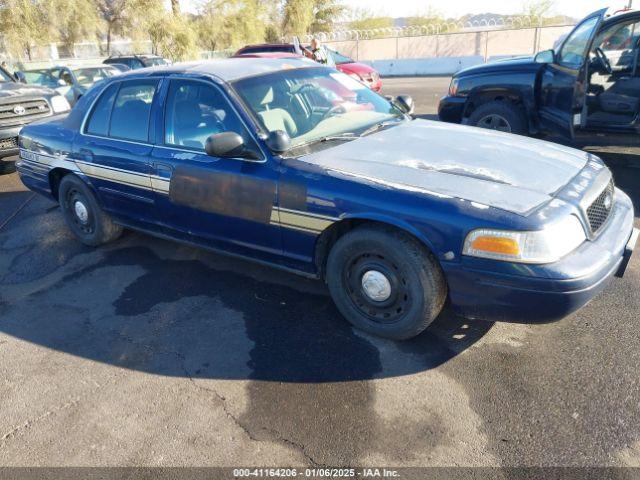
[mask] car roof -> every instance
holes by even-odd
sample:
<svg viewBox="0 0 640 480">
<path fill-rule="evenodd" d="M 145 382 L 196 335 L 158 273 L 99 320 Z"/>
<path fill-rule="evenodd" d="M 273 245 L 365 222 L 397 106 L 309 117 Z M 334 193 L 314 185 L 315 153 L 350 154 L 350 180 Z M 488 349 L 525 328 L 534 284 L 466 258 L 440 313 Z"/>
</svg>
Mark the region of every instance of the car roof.
<svg viewBox="0 0 640 480">
<path fill-rule="evenodd" d="M 300 58 L 303 56 L 295 53 L 287 52 L 277 52 L 271 51 L 269 52 L 265 52 L 243 53 L 237 54 L 236 57 L 251 58 Z"/>
<path fill-rule="evenodd" d="M 222 80 L 227 82 L 262 74 L 266 74 L 285 70 L 305 68 L 317 68 L 323 66 L 312 60 L 300 57 L 274 58 L 252 57 L 245 57 L 240 56 L 225 59 L 200 61 L 180 63 L 169 66 L 159 66 L 140 69 L 124 73 L 117 78 L 121 79 L 142 74 L 157 73 L 165 74 L 178 73 L 204 74 L 217 77 Z"/>
</svg>

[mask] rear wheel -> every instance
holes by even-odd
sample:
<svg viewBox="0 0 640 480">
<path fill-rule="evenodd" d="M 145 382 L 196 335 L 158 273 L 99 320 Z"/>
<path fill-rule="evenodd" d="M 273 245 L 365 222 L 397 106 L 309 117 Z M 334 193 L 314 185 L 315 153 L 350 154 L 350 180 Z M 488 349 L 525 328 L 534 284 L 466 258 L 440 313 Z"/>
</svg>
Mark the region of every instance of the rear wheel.
<svg viewBox="0 0 640 480">
<path fill-rule="evenodd" d="M 503 101 L 494 101 L 482 105 L 472 112 L 469 118 L 468 124 L 472 126 L 500 131 L 510 133 L 525 135 L 527 134 L 527 127 L 526 120 L 521 108 L 511 103 Z"/>
<path fill-rule="evenodd" d="M 331 249 L 327 264 L 327 283 L 333 299 L 341 313 L 356 327 L 379 336 L 394 339 L 407 339 L 419 334 L 437 317 L 443 307 L 446 296 L 446 284 L 441 270 L 435 259 L 417 240 L 403 232 L 384 227 L 373 226 L 357 228 L 341 237 Z"/>
<path fill-rule="evenodd" d="M 109 215 L 100 208 L 94 195 L 81 179 L 72 174 L 68 174 L 62 178 L 59 187 L 59 201 L 65 221 L 76 237 L 83 243 L 90 246 L 97 246 L 117 239 L 122 233 L 122 227 L 114 223 Z"/>
</svg>

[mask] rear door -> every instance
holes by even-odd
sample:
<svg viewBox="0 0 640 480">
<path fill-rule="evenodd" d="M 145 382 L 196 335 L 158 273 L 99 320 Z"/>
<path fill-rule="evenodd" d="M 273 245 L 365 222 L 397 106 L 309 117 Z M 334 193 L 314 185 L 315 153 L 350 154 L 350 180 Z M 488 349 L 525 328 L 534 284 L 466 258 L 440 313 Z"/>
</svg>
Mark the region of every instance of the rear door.
<svg viewBox="0 0 640 480">
<path fill-rule="evenodd" d="M 99 96 L 85 121 L 81 131 L 74 142 L 73 157 L 79 169 L 94 188 L 106 209 L 120 216 L 143 221 L 154 221 L 155 211 L 151 189 L 149 156 L 153 147 L 149 139 L 151 111 L 152 104 L 159 86 L 160 79 L 146 78 L 111 83 Z"/>
<path fill-rule="evenodd" d="M 540 90 L 540 104 L 539 113 L 541 124 L 546 130 L 559 133 L 568 138 L 572 138 L 574 134 L 574 129 L 583 126 L 586 119 L 585 105 L 586 91 L 588 84 L 587 68 L 590 48 L 593 40 L 599 29 L 607 9 L 602 9 L 588 16 L 579 23 L 565 40 L 555 56 L 554 62 L 547 65 L 542 74 Z"/>
</svg>

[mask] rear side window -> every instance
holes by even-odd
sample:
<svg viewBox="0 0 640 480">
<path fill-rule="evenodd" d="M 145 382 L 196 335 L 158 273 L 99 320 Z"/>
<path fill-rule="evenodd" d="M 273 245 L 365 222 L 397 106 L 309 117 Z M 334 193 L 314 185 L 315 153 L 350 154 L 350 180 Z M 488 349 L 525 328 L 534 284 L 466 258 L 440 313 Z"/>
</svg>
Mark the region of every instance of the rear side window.
<svg viewBox="0 0 640 480">
<path fill-rule="evenodd" d="M 119 84 L 115 83 L 106 89 L 96 103 L 90 117 L 87 125 L 86 132 L 94 135 L 107 136 L 109 129 L 109 122 L 112 109 L 116 94 L 118 90 Z"/>
<path fill-rule="evenodd" d="M 152 102 L 155 94 L 158 82 L 154 80 L 138 80 L 127 82 L 117 83 L 107 88 L 96 104 L 90 118 L 87 128 L 87 133 L 127 140 L 148 142 L 149 120 Z"/>
</svg>

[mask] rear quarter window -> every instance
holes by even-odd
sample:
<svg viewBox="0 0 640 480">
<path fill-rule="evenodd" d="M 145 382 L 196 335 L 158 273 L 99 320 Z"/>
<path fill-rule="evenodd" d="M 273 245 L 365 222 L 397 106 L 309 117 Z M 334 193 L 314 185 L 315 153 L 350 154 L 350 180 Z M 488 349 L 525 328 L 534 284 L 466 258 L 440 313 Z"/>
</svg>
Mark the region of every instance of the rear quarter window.
<svg viewBox="0 0 640 480">
<path fill-rule="evenodd" d="M 96 102 L 88 118 L 86 129 L 86 133 L 95 135 L 142 142 L 148 142 L 149 126 L 149 120 L 152 102 L 157 88 L 158 80 L 133 80 L 131 81 L 114 83 L 105 90 Z"/>
</svg>

